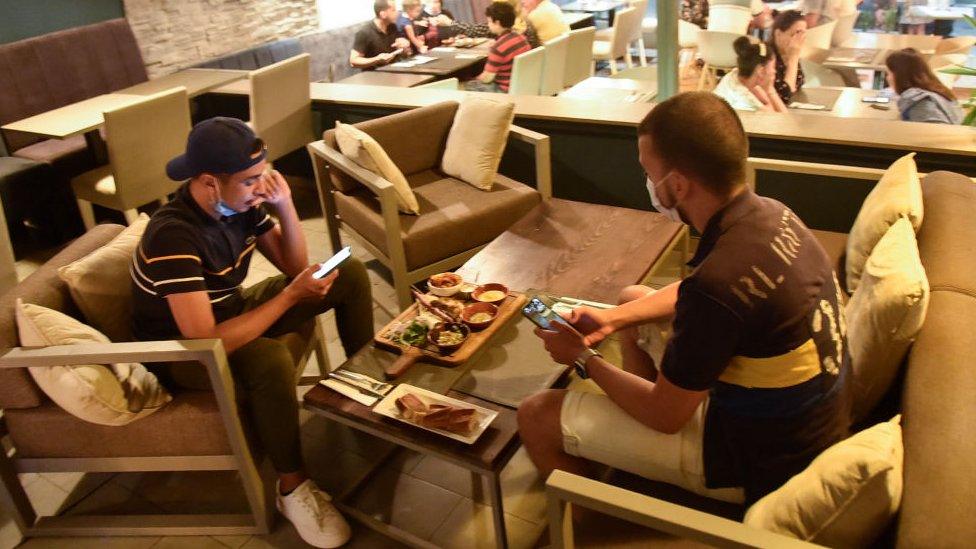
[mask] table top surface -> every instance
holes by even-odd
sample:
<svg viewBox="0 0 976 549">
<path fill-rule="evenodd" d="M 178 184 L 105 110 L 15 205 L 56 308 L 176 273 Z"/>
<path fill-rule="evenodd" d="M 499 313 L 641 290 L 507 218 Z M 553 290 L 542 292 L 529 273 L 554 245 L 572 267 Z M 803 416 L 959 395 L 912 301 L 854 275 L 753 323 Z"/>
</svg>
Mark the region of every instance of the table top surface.
<svg viewBox="0 0 976 549">
<path fill-rule="evenodd" d="M 566 4 L 561 7 L 562 11 L 596 13 L 619 9 L 627 5 L 625 1 L 611 0 L 578 0 L 573 2 Z"/>
<path fill-rule="evenodd" d="M 562 14 L 562 20 L 572 28 L 575 25 L 588 21 L 593 25 L 593 14 L 588 12 L 564 12 Z"/>
<path fill-rule="evenodd" d="M 606 100 L 628 102 L 650 102 L 656 97 L 657 85 L 655 81 L 599 77 L 590 77 L 559 93 L 559 97 L 566 98 L 602 101 Z"/>
<path fill-rule="evenodd" d="M 887 49 L 868 48 L 836 47 L 826 51 L 821 64 L 826 67 L 838 67 L 858 69 L 884 70 L 885 66 L 884 62 L 891 50 Z"/>
<path fill-rule="evenodd" d="M 422 55 L 435 58 L 435 59 L 426 63 L 408 67 L 398 66 L 394 63 L 378 67 L 374 70 L 380 72 L 423 74 L 441 76 L 447 76 L 456 74 L 484 61 L 488 57 L 489 41 L 478 46 L 467 48 L 454 48 L 450 46 L 432 49 Z M 409 58 L 403 61 L 409 61 Z"/>
<path fill-rule="evenodd" d="M 104 123 L 103 112 L 130 105 L 143 100 L 145 96 L 129 94 L 113 93 L 97 96 L 14 122 L 4 125 L 3 130 L 14 131 L 37 135 L 42 137 L 62 139 L 87 132 L 96 129 Z"/>
<path fill-rule="evenodd" d="M 893 100 L 887 104 L 888 110 L 879 109 L 871 106 L 873 104 L 862 101 L 863 97 L 874 97 L 879 95 L 880 91 L 846 87 L 804 87 L 798 94 L 794 95 L 794 100 L 805 103 L 828 104 L 830 100 L 835 100 L 831 110 L 815 111 L 791 109 L 791 111 L 803 115 L 823 117 L 848 118 L 858 118 L 880 120 L 899 120 L 898 110 Z"/>
<path fill-rule="evenodd" d="M 427 83 L 433 81 L 436 77 L 432 75 L 420 74 L 400 73 L 369 71 L 363 71 L 338 81 L 336 83 L 380 86 L 397 87 L 411 87 Z"/>
<path fill-rule="evenodd" d="M 209 69 L 188 69 L 166 75 L 120 90 L 116 93 L 139 95 L 149 95 L 167 90 L 176 87 L 185 87 L 190 98 L 194 97 L 231 82 L 242 79 L 247 79 L 249 71 L 241 70 Z"/>
<path fill-rule="evenodd" d="M 616 303 L 621 288 L 640 282 L 684 228 L 683 224 L 671 222 L 660 213 L 557 199 L 551 199 L 535 208 L 463 265 L 457 272 L 467 280 L 503 280 L 511 290 L 543 289 L 554 294 L 605 303 Z"/>
<path fill-rule="evenodd" d="M 939 35 L 914 35 L 856 32 L 841 45 L 850 48 L 891 50 L 911 47 L 922 53 L 933 53 L 937 44 L 943 39 Z"/>
</svg>

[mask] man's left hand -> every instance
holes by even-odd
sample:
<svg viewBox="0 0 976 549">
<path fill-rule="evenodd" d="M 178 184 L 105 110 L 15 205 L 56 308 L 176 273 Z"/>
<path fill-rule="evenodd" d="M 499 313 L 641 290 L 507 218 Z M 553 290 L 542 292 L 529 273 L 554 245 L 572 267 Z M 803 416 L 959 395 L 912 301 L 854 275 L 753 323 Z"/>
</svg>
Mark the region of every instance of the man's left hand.
<svg viewBox="0 0 976 549">
<path fill-rule="evenodd" d="M 265 188 L 264 193 L 264 201 L 277 206 L 290 203 L 291 199 L 291 193 L 289 185 L 280 172 L 276 170 L 273 170 L 263 175 Z"/>
<path fill-rule="evenodd" d="M 545 330 L 541 328 L 536 328 L 534 333 L 543 340 L 545 347 L 555 362 L 566 365 L 572 365 L 586 347 L 580 334 L 561 322 L 550 322 L 551 330 Z"/>
</svg>

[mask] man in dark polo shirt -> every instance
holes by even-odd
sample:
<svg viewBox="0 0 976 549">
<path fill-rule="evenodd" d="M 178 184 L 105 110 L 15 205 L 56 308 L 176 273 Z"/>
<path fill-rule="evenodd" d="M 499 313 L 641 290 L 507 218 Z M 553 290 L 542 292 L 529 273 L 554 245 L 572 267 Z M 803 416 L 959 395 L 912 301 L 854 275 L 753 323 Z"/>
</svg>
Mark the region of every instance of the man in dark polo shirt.
<svg viewBox="0 0 976 549">
<path fill-rule="evenodd" d="M 744 182 L 748 143 L 738 116 L 724 101 L 710 93 L 685 93 L 657 105 L 639 125 L 639 155 L 653 204 L 669 218 L 692 225 L 702 235 L 689 277 L 656 291 L 638 285 L 623 290 L 618 307 L 607 310 L 579 308 L 567 319 L 580 333 L 555 323 L 556 331 L 536 330 L 556 362 L 579 365 L 577 370 L 593 379 L 606 394 L 547 391 L 524 400 L 518 411 L 521 437 L 532 459 L 545 476 L 554 468 L 586 474 L 593 460 L 721 500 L 751 504 L 802 470 L 823 450 L 847 436 L 849 424 L 847 382 L 850 372 L 839 286 L 826 253 L 796 215 L 782 203 L 755 195 Z M 610 364 L 589 348 L 617 330 L 622 334 L 623 370 Z M 656 323 L 671 321 L 672 333 L 658 362 L 652 359 Z"/>
<path fill-rule="evenodd" d="M 176 192 L 176 198 L 153 214 L 133 258 L 131 268 L 134 302 L 134 334 L 141 340 L 220 338 L 228 354 L 231 374 L 243 395 L 251 425 L 279 475 L 276 505 L 308 544 L 318 547 L 337 547 L 349 539 L 350 528 L 321 491 L 305 476 L 301 453 L 295 381 L 295 364 L 285 344 L 273 338 L 294 331 L 325 310 L 334 309 L 341 340 L 347 354 L 352 354 L 371 339 L 373 322 L 370 284 L 363 264 L 350 259 L 336 272 L 317 280 L 312 275 L 320 266 L 309 266 L 305 240 L 287 182 L 277 171 L 267 172 L 266 147 L 247 125 L 238 119 L 217 117 L 198 123 L 189 134 L 186 153 L 168 162 L 167 173 L 173 180 L 186 181 Z M 197 363 L 173 363 L 157 371 L 166 381 L 190 389 L 209 389 L 208 373 Z M 283 273 L 243 290 L 242 286 L 255 248 Z M 263 208 L 268 204 L 277 215 L 277 223 Z"/>
<path fill-rule="evenodd" d="M 350 55 L 350 64 L 354 67 L 366 70 L 392 62 L 404 50 L 411 46 L 405 37 L 399 36 L 396 25 L 398 14 L 392 0 L 375 0 L 374 5 L 374 19 L 366 23 L 356 33 Z"/>
</svg>

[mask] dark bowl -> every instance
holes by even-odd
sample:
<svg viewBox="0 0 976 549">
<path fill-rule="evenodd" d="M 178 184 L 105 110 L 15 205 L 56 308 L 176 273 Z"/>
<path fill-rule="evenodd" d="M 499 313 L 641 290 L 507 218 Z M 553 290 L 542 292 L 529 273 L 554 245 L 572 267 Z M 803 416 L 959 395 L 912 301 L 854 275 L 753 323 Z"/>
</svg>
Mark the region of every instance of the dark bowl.
<svg viewBox="0 0 976 549">
<path fill-rule="evenodd" d="M 490 303 L 482 302 L 478 302 L 467 305 L 463 310 L 461 317 L 464 323 L 474 331 L 479 331 L 485 329 L 494 321 L 497 316 L 498 311 L 498 307 Z M 478 322 L 470 321 L 471 317 L 478 313 L 488 313 L 492 316 L 489 320 Z"/>
<path fill-rule="evenodd" d="M 471 297 L 476 301 L 498 305 L 502 303 L 508 295 L 508 289 L 505 285 L 497 283 L 487 283 L 478 287 L 472 292 Z M 487 292 L 495 290 L 499 291 L 503 294 L 500 299 L 487 300 L 481 299 L 481 296 Z"/>
<path fill-rule="evenodd" d="M 430 344 L 435 345 L 442 354 L 449 354 L 458 349 L 468 338 L 470 334 L 470 330 L 465 324 L 461 323 L 449 322 L 451 323 L 439 323 L 429 330 L 427 337 Z M 444 329 L 457 327 L 459 332 L 464 336 L 461 341 L 455 344 L 445 345 L 437 343 L 438 337 Z"/>
</svg>

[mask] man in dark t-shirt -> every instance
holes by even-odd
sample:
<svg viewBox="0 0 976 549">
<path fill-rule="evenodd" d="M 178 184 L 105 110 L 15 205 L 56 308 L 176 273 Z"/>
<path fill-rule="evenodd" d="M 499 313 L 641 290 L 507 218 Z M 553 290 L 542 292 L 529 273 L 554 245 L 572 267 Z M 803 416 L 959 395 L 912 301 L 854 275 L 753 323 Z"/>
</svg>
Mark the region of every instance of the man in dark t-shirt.
<svg viewBox="0 0 976 549">
<path fill-rule="evenodd" d="M 267 147 L 243 121 L 218 116 L 195 125 L 188 138 L 186 153 L 171 160 L 166 167 L 170 179 L 186 182 L 177 190 L 175 199 L 154 213 L 131 260 L 134 333 L 139 340 L 220 339 L 226 352 L 231 376 L 243 397 L 243 409 L 256 436 L 278 474 L 277 507 L 307 542 L 316 547 L 339 547 L 350 537 L 348 524 L 304 472 L 295 386 L 296 365 L 285 341 L 276 338 L 300 329 L 319 314 L 334 309 L 342 345 L 349 356 L 371 339 L 373 322 L 369 280 L 362 262 L 348 260 L 337 270 L 317 280 L 313 275 L 320 265 L 309 266 L 304 234 L 286 180 L 275 170 L 268 171 Z M 196 362 L 155 365 L 154 370 L 166 381 L 186 389 L 210 389 L 207 370 Z M 259 250 L 282 274 L 243 288 L 253 251 Z M 275 211 L 277 222 L 264 210 L 265 204 Z"/>
<path fill-rule="evenodd" d="M 373 5 L 375 18 L 364 24 L 356 33 L 350 55 L 350 66 L 366 70 L 390 63 L 394 60 L 406 49 L 410 47 L 410 43 L 403 37 L 398 35 L 396 23 L 399 14 L 391 0 L 376 0 Z"/>
<path fill-rule="evenodd" d="M 532 459 L 545 476 L 554 468 L 585 474 L 593 460 L 721 500 L 750 504 L 804 469 L 820 452 L 848 435 L 848 395 L 849 363 L 840 288 L 827 255 L 798 217 L 782 203 L 756 195 L 745 183 L 746 137 L 736 113 L 716 95 L 695 92 L 678 95 L 656 106 L 638 127 L 640 161 L 648 176 L 647 187 L 654 207 L 673 220 L 690 224 L 702 235 L 689 277 L 656 291 L 638 285 L 623 290 L 618 307 L 607 310 L 579 307 L 567 319 L 578 332 L 554 322 L 554 331 L 536 330 L 556 362 L 576 365 L 581 375 L 591 377 L 606 394 L 548 391 L 526 399 L 519 408 L 519 432 Z M 611 365 L 590 348 L 613 332 L 620 331 L 624 370 Z M 656 340 L 664 343 L 663 356 L 653 358 Z M 672 335 L 662 337 L 660 326 L 669 321 Z"/>
</svg>

